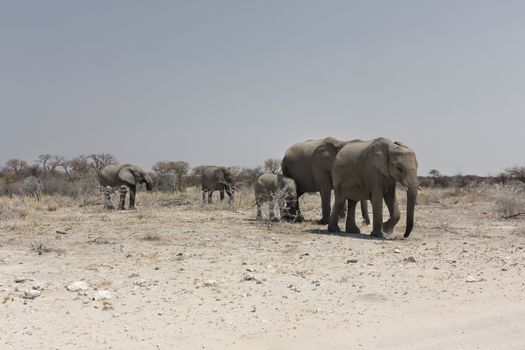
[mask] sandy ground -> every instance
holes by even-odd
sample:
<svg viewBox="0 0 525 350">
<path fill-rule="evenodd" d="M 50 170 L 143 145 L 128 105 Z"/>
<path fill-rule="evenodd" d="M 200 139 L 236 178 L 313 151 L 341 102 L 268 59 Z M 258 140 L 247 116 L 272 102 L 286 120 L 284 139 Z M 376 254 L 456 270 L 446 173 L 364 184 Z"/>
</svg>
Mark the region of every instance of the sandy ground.
<svg viewBox="0 0 525 350">
<path fill-rule="evenodd" d="M 367 234 L 328 234 L 325 227 L 314 224 L 320 212 L 316 195 L 304 198 L 305 216 L 312 221 L 300 224 L 257 222 L 248 196 L 234 211 L 225 204 L 199 205 L 195 193 L 190 201 L 138 193 L 138 211 L 104 211 L 99 203 L 83 206 L 58 200 L 58 209 L 23 199 L 3 199 L 4 207 L 12 205 L 12 212 L 0 221 L 0 349 L 408 349 L 525 349 L 525 219 L 502 220 L 494 209 L 493 198 L 483 191 L 453 195 L 426 191 L 422 196 L 416 214 L 416 226 L 409 239 L 372 240 Z M 72 292 L 65 289 L 71 282 L 83 280 L 90 286 L 84 291 Z M 43 285 L 42 293 L 34 299 L 23 299 L 24 292 Z M 110 291 L 111 299 L 95 301 L 93 296 L 102 290 Z M 395 229 L 400 237 L 405 224 L 401 222 Z M 361 227 L 368 233 L 371 227 Z"/>
</svg>

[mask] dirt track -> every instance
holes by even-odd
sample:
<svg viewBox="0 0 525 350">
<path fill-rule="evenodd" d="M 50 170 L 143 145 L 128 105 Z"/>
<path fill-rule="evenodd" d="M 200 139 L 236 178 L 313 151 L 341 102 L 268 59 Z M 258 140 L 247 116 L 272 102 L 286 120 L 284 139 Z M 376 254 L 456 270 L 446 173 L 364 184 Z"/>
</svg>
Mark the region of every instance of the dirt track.
<svg viewBox="0 0 525 350">
<path fill-rule="evenodd" d="M 106 212 L 98 205 L 81 207 L 61 204 L 56 212 L 41 208 L 0 221 L 0 287 L 1 294 L 0 349 L 127 349 L 131 348 L 194 349 L 404 349 L 525 349 L 525 220 L 501 220 L 494 211 L 491 199 L 472 195 L 425 200 L 417 207 L 415 228 L 409 239 L 375 240 L 364 234 L 327 234 L 325 227 L 309 222 L 298 224 L 254 222 L 255 211 L 248 206 L 235 212 L 221 205 L 202 208 L 193 204 L 162 207 L 152 205 L 141 192 L 138 198 L 139 210 Z M 305 216 L 312 220 L 318 216 L 317 197 L 306 197 Z M 32 301 L 21 297 L 37 281 L 45 283 L 41 295 Z M 86 281 L 90 288 L 83 292 L 69 292 L 65 286 L 78 279 Z M 108 290 L 112 296 L 110 300 L 93 302 L 92 297 L 98 290 Z M 37 245 L 51 251 L 40 254 L 34 249 Z M 404 225 L 402 221 L 395 230 L 400 236 Z M 26 282 L 14 283 L 20 277 L 28 278 Z"/>
</svg>

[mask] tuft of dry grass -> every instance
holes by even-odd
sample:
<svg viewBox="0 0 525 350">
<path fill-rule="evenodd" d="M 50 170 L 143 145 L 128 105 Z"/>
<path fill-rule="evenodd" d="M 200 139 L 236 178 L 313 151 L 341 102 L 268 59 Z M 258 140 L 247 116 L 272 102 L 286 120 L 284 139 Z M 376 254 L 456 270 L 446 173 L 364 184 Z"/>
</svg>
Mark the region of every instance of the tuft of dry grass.
<svg viewBox="0 0 525 350">
<path fill-rule="evenodd" d="M 142 240 L 147 241 L 159 241 L 163 238 L 158 234 L 154 233 L 147 233 L 147 234 L 143 236 Z"/>
<path fill-rule="evenodd" d="M 42 255 L 42 254 L 51 252 L 52 250 L 53 249 L 48 246 L 47 240 L 45 241 L 33 241 L 31 244 L 31 250 L 37 251 L 38 255 Z"/>
<path fill-rule="evenodd" d="M 515 188 L 503 189 L 499 189 L 499 190 L 495 198 L 495 209 L 502 217 L 507 218 L 517 214 L 525 212 L 525 193 L 523 189 L 514 187 Z"/>
<path fill-rule="evenodd" d="M 57 202 L 51 199 L 47 201 L 47 210 L 53 212 L 51 211 L 56 211 L 58 208 L 59 207 Z"/>
</svg>

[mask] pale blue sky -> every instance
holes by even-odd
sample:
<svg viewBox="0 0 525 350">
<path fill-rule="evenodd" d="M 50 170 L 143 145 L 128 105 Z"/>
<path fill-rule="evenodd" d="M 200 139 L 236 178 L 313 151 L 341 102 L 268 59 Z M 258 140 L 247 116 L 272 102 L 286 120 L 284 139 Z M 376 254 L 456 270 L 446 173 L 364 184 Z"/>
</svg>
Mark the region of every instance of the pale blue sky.
<svg viewBox="0 0 525 350">
<path fill-rule="evenodd" d="M 192 166 L 202 164 L 259 165 L 267 158 L 281 158 L 287 146 L 300 140 L 330 136 L 347 139 L 383 136 L 404 142 L 416 151 L 422 176 L 434 167 L 447 174 L 463 173 L 494 174 L 508 166 L 525 164 L 525 1 L 164 1 L 16 1 L 0 1 L 0 164 L 13 157 L 33 161 L 42 152 L 72 157 L 82 153 L 109 152 L 122 161 L 149 167 L 157 160 L 188 160 Z"/>
</svg>

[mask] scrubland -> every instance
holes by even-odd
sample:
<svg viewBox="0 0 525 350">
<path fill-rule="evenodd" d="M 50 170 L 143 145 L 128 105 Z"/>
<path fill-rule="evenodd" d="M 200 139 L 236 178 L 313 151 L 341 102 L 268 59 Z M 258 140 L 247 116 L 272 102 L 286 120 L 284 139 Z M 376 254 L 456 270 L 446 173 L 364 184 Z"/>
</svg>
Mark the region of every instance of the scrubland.
<svg viewBox="0 0 525 350">
<path fill-rule="evenodd" d="M 480 186 L 452 190 L 423 188 L 419 195 L 414 229 L 409 239 L 402 239 L 404 217 L 399 223 L 393 236 L 385 240 L 371 239 L 368 233 L 372 228 L 361 224 L 362 234 L 329 234 L 325 227 L 314 223 L 320 216 L 320 198 L 316 195 L 305 195 L 300 202 L 307 222 L 298 224 L 255 221 L 255 204 L 251 188 L 238 191 L 233 206 L 226 201 L 203 205 L 199 191 L 192 188 L 183 193 L 137 193 L 137 210 L 104 211 L 101 196 L 86 196 L 75 199 L 60 196 L 24 197 L 0 197 L 0 307 L 3 316 L 0 321 L 0 348 L 5 349 L 354 349 L 524 349 L 525 339 L 525 217 L 516 214 L 525 212 L 524 191 L 518 186 Z M 83 281 L 85 287 L 75 290 L 71 283 Z M 404 200 L 400 192 L 402 215 Z"/>
</svg>

